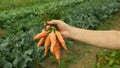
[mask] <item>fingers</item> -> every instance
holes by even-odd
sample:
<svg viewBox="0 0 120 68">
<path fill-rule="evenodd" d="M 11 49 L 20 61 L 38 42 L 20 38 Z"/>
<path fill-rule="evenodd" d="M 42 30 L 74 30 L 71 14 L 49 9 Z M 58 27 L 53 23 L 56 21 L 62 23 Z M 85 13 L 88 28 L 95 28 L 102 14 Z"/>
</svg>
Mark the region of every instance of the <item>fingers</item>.
<svg viewBox="0 0 120 68">
<path fill-rule="evenodd" d="M 63 21 L 60 20 L 52 20 L 46 23 L 50 24 L 58 25 Z"/>
<path fill-rule="evenodd" d="M 49 21 L 45 23 L 44 22 L 44 26 L 46 26 L 46 30 L 49 30 L 51 26 L 49 25 L 55 25 L 59 28 L 60 28 L 62 23 L 61 22 L 63 21 L 59 20 L 52 20 L 50 21 Z"/>
<path fill-rule="evenodd" d="M 46 30 L 48 30 L 52 27 L 50 25 L 46 25 Z"/>
</svg>

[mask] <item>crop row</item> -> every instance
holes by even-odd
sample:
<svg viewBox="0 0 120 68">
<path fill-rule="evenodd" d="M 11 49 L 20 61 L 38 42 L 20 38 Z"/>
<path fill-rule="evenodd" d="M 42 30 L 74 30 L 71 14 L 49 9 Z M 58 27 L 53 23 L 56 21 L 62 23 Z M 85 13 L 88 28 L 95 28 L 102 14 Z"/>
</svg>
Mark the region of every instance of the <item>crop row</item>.
<svg viewBox="0 0 120 68">
<path fill-rule="evenodd" d="M 36 47 L 36 43 L 37 42 L 33 41 L 33 36 L 40 31 L 43 27 L 43 22 L 53 19 L 59 19 L 63 20 L 67 23 L 73 26 L 90 29 L 94 29 L 98 26 L 100 22 L 109 17 L 112 13 L 120 11 L 120 2 L 119 4 L 118 0 L 74 0 L 70 1 L 68 0 L 64 0 L 66 1 L 56 2 L 52 2 L 48 4 L 46 4 L 42 6 L 35 6 L 19 9 L 9 11 L 5 11 L 0 13 L 0 28 L 6 29 L 6 31 L 7 33 L 0 38 L 0 65 L 3 65 L 3 67 L 10 68 L 14 67 L 17 68 L 22 68 L 29 67 L 34 68 L 36 64 L 38 64 L 40 61 L 44 56 L 42 55 L 44 48 L 45 47 L 38 48 Z"/>
</svg>

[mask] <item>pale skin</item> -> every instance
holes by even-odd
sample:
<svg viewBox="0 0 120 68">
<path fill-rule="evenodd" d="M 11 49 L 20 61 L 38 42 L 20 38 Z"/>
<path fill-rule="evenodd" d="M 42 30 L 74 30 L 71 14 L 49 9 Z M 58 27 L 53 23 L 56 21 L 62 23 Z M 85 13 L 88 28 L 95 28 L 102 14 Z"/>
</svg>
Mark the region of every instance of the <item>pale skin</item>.
<svg viewBox="0 0 120 68">
<path fill-rule="evenodd" d="M 57 25 L 58 28 L 62 34 L 65 38 L 68 38 L 79 41 L 89 44 L 90 44 L 97 47 L 105 48 L 117 50 L 120 49 L 120 31 L 114 30 L 106 30 L 108 31 L 100 30 L 102 31 L 98 30 L 90 30 L 78 28 L 71 26 L 60 20 L 52 20 L 48 22 L 48 24 L 52 24 Z"/>
</svg>

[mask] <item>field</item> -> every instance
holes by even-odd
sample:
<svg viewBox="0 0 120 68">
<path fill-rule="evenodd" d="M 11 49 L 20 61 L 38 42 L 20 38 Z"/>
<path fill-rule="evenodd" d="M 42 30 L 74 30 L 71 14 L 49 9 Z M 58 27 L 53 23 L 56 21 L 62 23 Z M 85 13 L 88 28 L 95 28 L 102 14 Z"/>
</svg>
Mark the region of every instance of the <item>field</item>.
<svg viewBox="0 0 120 68">
<path fill-rule="evenodd" d="M 34 41 L 33 38 L 38 32 L 40 32 L 43 27 L 43 22 L 54 19 L 59 19 L 64 21 L 68 24 L 77 27 L 86 29 L 97 30 L 108 30 L 112 29 L 116 30 L 120 30 L 120 4 L 119 0 L 71 0 L 73 1 L 67 0 L 49 0 L 51 1 L 46 0 L 42 1 L 43 0 L 24 0 L 26 1 L 20 0 L 13 0 L 11 1 L 5 0 L 1 1 L 0 2 L 0 61 L 0 68 L 59 68 L 54 56 L 53 57 L 51 53 L 50 52 L 48 56 L 43 56 L 43 53 L 44 47 L 38 48 L 36 47 L 37 41 Z M 119 49 L 118 51 L 93 47 L 87 44 L 80 42 L 68 39 L 66 39 L 66 41 L 68 49 L 67 51 L 63 51 L 61 48 L 62 53 L 61 54 L 61 61 L 60 68 L 90 68 L 89 65 L 92 68 L 120 68 L 120 53 Z"/>
</svg>

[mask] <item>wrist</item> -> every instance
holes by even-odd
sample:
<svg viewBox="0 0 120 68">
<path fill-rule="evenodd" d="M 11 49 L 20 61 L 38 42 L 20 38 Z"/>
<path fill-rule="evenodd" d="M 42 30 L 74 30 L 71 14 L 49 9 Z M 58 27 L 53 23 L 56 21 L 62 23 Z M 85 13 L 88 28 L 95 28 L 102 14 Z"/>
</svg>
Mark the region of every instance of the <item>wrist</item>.
<svg viewBox="0 0 120 68">
<path fill-rule="evenodd" d="M 68 38 L 75 40 L 80 40 L 85 33 L 86 32 L 85 29 L 78 28 L 70 26 L 68 33 Z"/>
<path fill-rule="evenodd" d="M 75 29 L 75 27 L 69 26 L 68 31 L 68 38 L 73 39 L 73 38 L 75 34 L 74 35 L 75 31 L 74 33 Z"/>
</svg>

